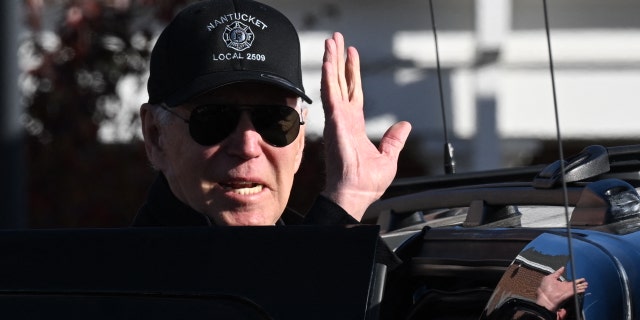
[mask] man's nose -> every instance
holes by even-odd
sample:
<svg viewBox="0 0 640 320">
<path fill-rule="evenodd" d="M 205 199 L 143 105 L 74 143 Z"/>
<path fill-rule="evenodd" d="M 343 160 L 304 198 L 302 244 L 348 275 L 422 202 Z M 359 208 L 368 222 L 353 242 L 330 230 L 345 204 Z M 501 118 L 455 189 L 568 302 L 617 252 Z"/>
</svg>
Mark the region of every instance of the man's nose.
<svg viewBox="0 0 640 320">
<path fill-rule="evenodd" d="M 247 159 L 259 156 L 262 152 L 262 138 L 253 125 L 248 112 L 244 111 L 241 115 L 237 125 L 235 129 L 230 136 L 227 147 L 229 153 L 236 156 Z"/>
</svg>

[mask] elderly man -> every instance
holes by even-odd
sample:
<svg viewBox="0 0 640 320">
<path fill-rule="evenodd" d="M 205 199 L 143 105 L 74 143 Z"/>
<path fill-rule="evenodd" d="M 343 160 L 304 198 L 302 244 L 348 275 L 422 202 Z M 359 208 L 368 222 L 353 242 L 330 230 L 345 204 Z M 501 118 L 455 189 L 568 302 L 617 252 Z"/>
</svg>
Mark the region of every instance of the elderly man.
<svg viewBox="0 0 640 320">
<path fill-rule="evenodd" d="M 239 225 L 276 225 L 285 223 L 289 214 L 286 208 L 295 173 L 301 164 L 305 137 L 306 110 L 302 107 L 302 100 L 311 103 L 302 85 L 298 34 L 288 19 L 275 9 L 257 2 L 245 0 L 210 0 L 192 4 L 180 12 L 161 34 L 152 52 L 148 87 L 149 101 L 140 108 L 145 147 L 150 163 L 160 172 L 145 203 L 134 220 L 134 226 Z M 324 142 L 326 147 L 327 175 L 326 187 L 305 216 L 305 224 L 346 224 L 360 221 L 367 207 L 382 195 L 395 176 L 398 156 L 410 131 L 409 122 L 399 122 L 390 128 L 377 147 L 366 137 L 358 53 L 355 48 L 345 49 L 343 35 L 336 33 L 326 41 L 322 73 L 321 93 L 325 116 Z"/>
</svg>

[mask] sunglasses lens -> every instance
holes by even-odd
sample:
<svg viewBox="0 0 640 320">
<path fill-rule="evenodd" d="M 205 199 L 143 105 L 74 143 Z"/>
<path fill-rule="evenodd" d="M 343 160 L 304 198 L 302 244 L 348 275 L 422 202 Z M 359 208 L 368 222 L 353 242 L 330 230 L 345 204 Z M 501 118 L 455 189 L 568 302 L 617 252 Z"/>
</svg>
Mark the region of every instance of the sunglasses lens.
<svg viewBox="0 0 640 320">
<path fill-rule="evenodd" d="M 235 129 L 238 123 L 240 115 L 240 111 L 236 109 L 222 106 L 202 106 L 193 110 L 189 121 L 189 127 L 190 133 L 195 142 L 202 145 L 207 146 L 215 145 L 223 140 L 231 134 Z"/>
<path fill-rule="evenodd" d="M 297 111 L 291 107 L 285 106 L 270 106 L 268 107 L 259 107 L 252 110 L 252 121 L 254 126 L 257 131 L 267 143 L 277 147 L 283 147 L 288 145 L 296 139 L 299 133 L 300 125 L 300 119 Z"/>
<path fill-rule="evenodd" d="M 288 145 L 296 139 L 299 133 L 300 125 L 300 120 L 298 112 L 294 109 L 288 106 L 263 106 L 248 108 L 243 108 L 235 106 L 203 105 L 194 109 L 189 120 L 189 127 L 190 133 L 195 142 L 202 145 L 209 146 L 217 144 L 226 138 L 236 129 L 242 112 L 247 109 L 250 114 L 253 125 L 264 141 L 276 147 L 283 147 Z"/>
</svg>

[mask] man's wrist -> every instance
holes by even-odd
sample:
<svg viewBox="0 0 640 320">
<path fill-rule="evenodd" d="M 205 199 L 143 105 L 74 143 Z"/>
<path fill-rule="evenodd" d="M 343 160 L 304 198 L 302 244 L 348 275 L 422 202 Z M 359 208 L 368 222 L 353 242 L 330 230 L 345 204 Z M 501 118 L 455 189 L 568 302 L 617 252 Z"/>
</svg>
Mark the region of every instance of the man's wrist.
<svg viewBox="0 0 640 320">
<path fill-rule="evenodd" d="M 332 201 L 341 207 L 355 219 L 360 222 L 366 210 L 373 201 L 378 198 L 369 193 L 360 191 L 349 192 L 341 191 L 333 191 L 325 190 L 320 194 L 324 197 Z"/>
<path fill-rule="evenodd" d="M 309 212 L 305 215 L 304 224 L 327 225 L 342 225 L 357 224 L 360 222 L 355 219 L 343 208 L 332 200 L 322 195 L 317 196 Z"/>
</svg>

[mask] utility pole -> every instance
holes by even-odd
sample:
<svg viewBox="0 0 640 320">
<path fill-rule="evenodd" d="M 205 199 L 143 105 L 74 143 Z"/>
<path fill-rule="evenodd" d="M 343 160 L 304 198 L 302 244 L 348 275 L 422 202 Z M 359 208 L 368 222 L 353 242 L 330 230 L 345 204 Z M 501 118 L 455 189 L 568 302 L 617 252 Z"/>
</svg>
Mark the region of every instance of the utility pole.
<svg viewBox="0 0 640 320">
<path fill-rule="evenodd" d="M 0 31 L 2 35 L 0 39 L 0 104 L 0 153 L 0 229 L 13 229 L 26 227 L 26 175 L 22 129 L 20 122 L 21 107 L 19 103 L 17 54 L 19 25 L 21 14 L 22 1 L 0 1 Z"/>
</svg>

